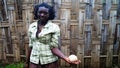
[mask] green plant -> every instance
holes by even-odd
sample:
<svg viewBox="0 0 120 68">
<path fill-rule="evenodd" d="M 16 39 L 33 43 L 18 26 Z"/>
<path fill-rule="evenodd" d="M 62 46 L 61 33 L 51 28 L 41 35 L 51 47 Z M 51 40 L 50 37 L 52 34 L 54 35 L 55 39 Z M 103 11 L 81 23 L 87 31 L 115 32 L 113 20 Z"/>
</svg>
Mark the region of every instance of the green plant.
<svg viewBox="0 0 120 68">
<path fill-rule="evenodd" d="M 8 65 L 4 67 L 6 68 L 23 68 L 23 65 L 25 64 L 21 63 L 13 63 L 12 64 L 8 64 Z"/>
</svg>

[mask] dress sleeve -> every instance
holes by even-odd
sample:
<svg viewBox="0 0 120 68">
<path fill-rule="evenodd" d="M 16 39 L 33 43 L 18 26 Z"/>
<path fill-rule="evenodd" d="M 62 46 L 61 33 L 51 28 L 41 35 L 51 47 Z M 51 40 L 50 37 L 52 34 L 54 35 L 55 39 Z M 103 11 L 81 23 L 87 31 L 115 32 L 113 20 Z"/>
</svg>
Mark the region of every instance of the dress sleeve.
<svg viewBox="0 0 120 68">
<path fill-rule="evenodd" d="M 54 34 L 53 32 L 51 36 L 51 40 L 50 47 L 51 49 L 57 47 L 58 49 L 59 43 L 60 34 L 60 30 L 59 26 L 56 26 L 54 29 Z"/>
</svg>

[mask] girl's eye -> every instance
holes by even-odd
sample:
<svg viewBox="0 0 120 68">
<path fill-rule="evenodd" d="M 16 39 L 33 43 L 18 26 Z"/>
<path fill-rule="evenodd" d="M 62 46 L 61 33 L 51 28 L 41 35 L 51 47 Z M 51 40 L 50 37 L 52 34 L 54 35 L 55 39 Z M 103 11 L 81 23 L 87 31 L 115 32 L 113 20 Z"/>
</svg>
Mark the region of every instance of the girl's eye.
<svg viewBox="0 0 120 68">
<path fill-rule="evenodd" d="M 42 14 L 40 13 L 47 14 L 49 13 L 47 12 L 43 12 L 41 11 L 38 13 Z"/>
</svg>

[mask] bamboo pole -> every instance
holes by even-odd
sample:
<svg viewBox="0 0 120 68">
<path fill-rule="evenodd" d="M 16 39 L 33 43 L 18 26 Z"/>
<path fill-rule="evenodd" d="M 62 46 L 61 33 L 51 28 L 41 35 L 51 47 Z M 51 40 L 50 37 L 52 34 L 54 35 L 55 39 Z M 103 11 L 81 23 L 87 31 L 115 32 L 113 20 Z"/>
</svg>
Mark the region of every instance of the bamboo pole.
<svg viewBox="0 0 120 68">
<path fill-rule="evenodd" d="M 6 55 L 6 51 L 7 43 L 6 39 L 5 30 L 6 29 L 2 28 L 2 34 L 3 44 L 2 48 L 3 46 L 2 50 L 2 54 L 3 62 L 6 63 L 7 62 Z"/>
<path fill-rule="evenodd" d="M 8 1 L 4 0 L 3 1 L 4 5 L 4 9 L 6 14 L 5 15 L 7 20 L 8 11 L 7 13 L 7 6 L 6 2 Z"/>
</svg>

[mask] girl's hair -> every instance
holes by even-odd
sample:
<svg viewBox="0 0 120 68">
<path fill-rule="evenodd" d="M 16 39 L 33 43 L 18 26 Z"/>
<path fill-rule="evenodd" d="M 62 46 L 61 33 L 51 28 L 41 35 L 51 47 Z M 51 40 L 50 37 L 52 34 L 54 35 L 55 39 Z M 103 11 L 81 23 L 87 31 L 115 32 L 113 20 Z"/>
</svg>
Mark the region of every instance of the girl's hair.
<svg viewBox="0 0 120 68">
<path fill-rule="evenodd" d="M 55 12 L 54 8 L 46 3 L 42 2 L 44 3 L 39 4 L 34 6 L 34 12 L 33 10 L 34 18 L 35 19 L 39 19 L 37 13 L 38 15 L 38 9 L 39 7 L 43 7 L 48 8 L 49 12 L 49 15 L 48 20 L 53 20 L 55 17 Z"/>
</svg>

